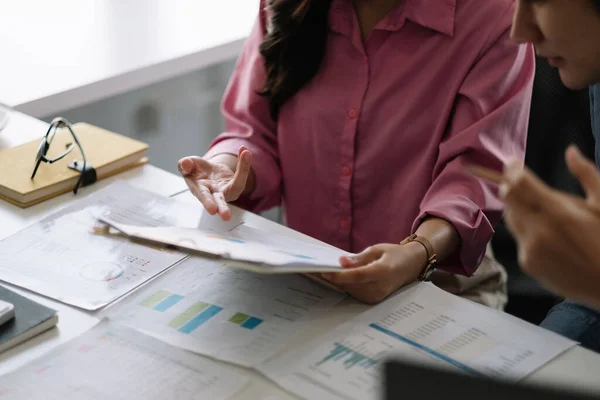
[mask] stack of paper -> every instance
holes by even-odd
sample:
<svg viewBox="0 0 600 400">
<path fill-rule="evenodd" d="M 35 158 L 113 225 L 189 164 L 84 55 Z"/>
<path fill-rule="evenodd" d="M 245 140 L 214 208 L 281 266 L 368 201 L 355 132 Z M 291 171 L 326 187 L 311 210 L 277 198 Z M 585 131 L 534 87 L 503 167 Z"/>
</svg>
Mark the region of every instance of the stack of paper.
<svg viewBox="0 0 600 400">
<path fill-rule="evenodd" d="M 301 332 L 311 326 L 311 322 L 328 316 L 334 305 L 346 296 L 300 276 L 262 275 L 229 267 L 216 261 L 198 258 L 190 258 L 134 296 L 109 311 L 109 318 L 141 330 L 172 345 L 247 367 L 255 366 L 281 351 Z"/>
<path fill-rule="evenodd" d="M 382 376 L 379 370 L 383 360 L 392 355 L 410 359 L 424 364 L 431 363 L 475 376 L 518 381 L 576 344 L 569 340 L 518 319 L 449 294 L 430 284 L 420 283 L 406 289 L 383 303 L 363 313 L 324 337 L 259 366 L 260 371 L 284 388 L 307 399 L 378 399 Z"/>
<path fill-rule="evenodd" d="M 154 226 L 179 223 L 183 218 L 194 219 L 187 209 L 187 215 L 182 215 L 175 201 L 122 183 L 118 183 L 109 186 L 75 203 L 15 234 L 0 241 L 0 276 L 3 281 L 25 288 L 66 303 L 89 310 L 96 310 L 117 299 L 184 258 L 186 254 L 175 251 L 132 243 L 126 239 L 95 234 L 92 229 L 101 215 L 109 210 L 123 221 L 139 225 Z"/>
<path fill-rule="evenodd" d="M 191 256 L 147 286 L 106 312 L 114 327 L 105 322 L 96 329 L 54 351 L 51 355 L 0 380 L 0 398 L 43 398 L 50 393 L 65 399 L 82 397 L 115 398 L 203 398 L 222 398 L 238 390 L 246 381 L 211 362 L 171 348 L 176 347 L 260 371 L 278 385 L 306 399 L 377 399 L 382 361 L 392 355 L 438 365 L 478 377 L 519 381 L 576 343 L 507 315 L 449 294 L 429 283 L 416 283 L 380 304 L 365 311 L 346 323 L 308 343 L 301 343 L 298 334 L 324 322 L 344 295 L 317 284 L 300 275 L 272 273 L 339 269 L 337 257 L 344 252 L 327 246 L 312 245 L 282 237 L 277 238 L 242 224 L 222 231 L 199 226 L 201 207 L 193 208 L 123 184 L 113 185 L 0 242 L 0 275 L 4 280 L 84 308 L 97 309 L 124 295 L 187 256 L 166 247 L 165 242 L 223 258 Z M 144 245 L 119 236 L 92 233 L 92 228 L 100 219 L 130 236 L 162 243 L 160 247 Z M 247 265 L 265 274 L 257 274 L 231 266 Z M 121 326 L 125 325 L 143 332 L 138 334 Z"/>
<path fill-rule="evenodd" d="M 205 399 L 225 399 L 240 390 L 248 380 L 237 373 L 223 368 L 211 361 L 172 347 L 127 328 L 115 326 L 104 321 L 83 335 L 57 348 L 47 355 L 10 374 L 0 377 L 0 396 L 3 400 L 40 399 L 124 399 L 133 400 L 160 399 L 166 400 Z"/>
<path fill-rule="evenodd" d="M 133 239 L 140 241 L 164 246 L 168 245 L 195 254 L 216 256 L 232 261 L 229 265 L 261 273 L 286 273 L 329 272 L 342 270 L 339 260 L 340 256 L 350 254 L 339 249 L 323 245 L 310 244 L 290 238 L 280 238 L 274 240 L 261 232 L 248 227 L 228 232 L 220 233 L 195 227 L 167 226 L 159 227 L 137 226 L 121 222 L 117 216 L 107 213 L 100 218 L 101 221 Z"/>
</svg>

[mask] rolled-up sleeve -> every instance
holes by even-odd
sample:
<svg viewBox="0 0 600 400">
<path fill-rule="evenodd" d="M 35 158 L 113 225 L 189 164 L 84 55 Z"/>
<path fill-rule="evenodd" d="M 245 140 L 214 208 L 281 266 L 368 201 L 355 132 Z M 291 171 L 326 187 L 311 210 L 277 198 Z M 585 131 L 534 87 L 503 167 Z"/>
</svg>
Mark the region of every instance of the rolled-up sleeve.
<svg viewBox="0 0 600 400">
<path fill-rule="evenodd" d="M 265 30 L 264 19 L 259 15 L 250 35 L 246 40 L 224 95 L 221 105 L 221 111 L 223 115 L 225 124 L 225 131 L 214 140 L 204 157 L 209 158 L 219 154 L 227 153 L 237 155 L 239 147 L 245 145 L 252 153 L 252 166 L 256 179 L 256 184 L 252 193 L 236 202 L 239 206 L 257 212 L 276 206 L 280 203 L 281 195 L 281 175 L 278 158 L 278 152 L 276 136 L 276 122 L 270 117 L 268 100 L 259 94 L 263 89 L 266 76 L 263 57 L 259 52 L 259 46 L 263 39 Z"/>
<path fill-rule="evenodd" d="M 504 209 L 496 186 L 483 183 L 468 173 L 465 168 L 470 165 L 481 165 L 500 172 L 508 159 L 524 160 L 532 89 L 535 70 L 535 61 L 533 49 L 530 45 L 517 45 L 511 42 L 507 25 L 503 24 L 491 39 L 462 84 L 455 102 L 452 119 L 440 147 L 433 175 L 433 181 L 420 206 L 420 214 L 413 226 L 414 232 L 426 216 L 440 217 L 453 224 L 461 239 L 460 249 L 449 258 L 440 263 L 439 267 L 449 272 L 469 276 L 473 274 L 483 259 L 487 245 L 494 233 L 494 227 L 502 218 Z"/>
</svg>

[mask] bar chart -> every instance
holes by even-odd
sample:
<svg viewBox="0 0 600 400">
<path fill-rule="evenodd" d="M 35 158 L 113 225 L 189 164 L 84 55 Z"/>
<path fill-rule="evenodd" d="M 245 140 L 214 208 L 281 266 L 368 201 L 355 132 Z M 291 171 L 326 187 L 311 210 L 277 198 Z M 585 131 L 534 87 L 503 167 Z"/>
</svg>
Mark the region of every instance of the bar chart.
<svg viewBox="0 0 600 400">
<path fill-rule="evenodd" d="M 362 400 L 382 398 L 378 391 L 384 360 L 397 358 L 464 374 L 494 378 L 516 382 L 529 374 L 545 362 L 574 345 L 552 333 L 523 322 L 511 316 L 489 310 L 479 305 L 451 295 L 430 284 L 417 284 L 408 287 L 386 301 L 366 311 L 312 342 L 276 357 L 259 366 L 259 370 L 286 390 L 305 398 L 331 398 L 332 393 L 343 399 Z"/>
<path fill-rule="evenodd" d="M 165 312 L 184 298 L 185 297 L 168 291 L 162 290 L 157 292 L 151 296 L 143 300 L 140 304 L 141 306 L 151 308 L 157 311 L 161 312 Z"/>
<path fill-rule="evenodd" d="M 452 358 L 443 352 L 443 350 L 431 348 L 416 341 L 410 339 L 393 331 L 375 323 L 371 323 L 369 327 L 389 337 L 412 346 L 417 349 L 426 353 L 431 356 L 448 363 L 457 368 L 475 376 L 485 376 L 482 373 L 457 360 Z"/>
<path fill-rule="evenodd" d="M 217 306 L 201 302 L 197 302 L 169 322 L 168 326 L 176 329 L 180 332 L 187 334 L 190 334 L 221 312 L 224 308 Z"/>
<path fill-rule="evenodd" d="M 378 360 L 372 358 L 360 352 L 354 350 L 340 343 L 334 343 L 334 346 L 330 353 L 320 361 L 316 363 L 317 367 L 326 363 L 331 362 L 335 363 L 336 362 L 343 364 L 344 368 L 349 369 L 353 367 L 360 367 L 365 369 L 370 368 L 377 364 Z"/>
<path fill-rule="evenodd" d="M 369 332 L 362 332 L 358 331 L 330 342 L 326 340 L 311 349 L 297 349 L 298 352 L 288 353 L 289 358 L 283 357 L 261 371 L 294 393 L 301 393 L 303 398 L 318 399 L 323 398 L 348 399 L 359 400 L 376 398 L 378 388 L 380 368 L 382 364 L 381 360 L 388 355 L 390 347 L 385 341 L 381 341 Z M 333 392 L 337 396 L 330 396 Z M 282 373 L 285 377 L 281 378 Z"/>
<path fill-rule="evenodd" d="M 221 264 L 211 260 L 190 259 L 149 286 L 110 315 L 111 319 L 148 332 L 176 346 L 247 367 L 255 365 L 277 354 L 288 340 L 301 331 L 307 324 L 306 320 L 313 320 L 319 316 L 326 317 L 326 311 L 344 296 L 300 276 L 270 276 L 252 273 L 232 268 L 224 268 Z"/>
<path fill-rule="evenodd" d="M 167 325 L 172 328 L 176 329 L 180 332 L 186 334 L 190 334 L 203 325 L 222 311 L 222 307 L 204 302 L 199 301 L 194 303 L 169 321 Z M 152 309 L 159 312 L 166 312 L 183 300 L 185 296 L 165 290 L 159 290 L 139 303 L 140 306 Z M 253 317 L 246 316 L 239 324 L 249 329 L 253 329 L 263 321 Z M 246 314 L 238 313 L 231 319 L 240 320 L 242 315 Z"/>
<path fill-rule="evenodd" d="M 306 398 L 323 398 L 333 391 L 340 398 L 359 400 L 377 398 L 378 384 L 381 378 L 380 369 L 383 365 L 383 360 L 395 353 L 400 353 L 407 359 L 416 358 L 421 363 L 430 363 L 440 366 L 447 364 L 464 371 L 480 375 L 475 369 L 455 360 L 439 351 L 438 346 L 429 347 L 432 343 L 422 344 L 436 331 L 429 322 L 443 330 L 443 324 L 432 319 L 426 321 L 421 319 L 424 308 L 410 304 L 371 320 L 365 320 L 332 334 L 318 345 L 307 349 L 299 349 L 295 352 L 290 353 L 265 368 L 263 372 L 280 383 L 285 388 Z M 407 317 L 399 318 L 400 314 Z M 417 335 L 423 336 L 418 340 Z M 279 378 L 282 373 L 285 377 Z"/>
<path fill-rule="evenodd" d="M 262 324 L 263 320 L 259 318 L 250 316 L 240 312 L 238 312 L 230 318 L 229 322 L 236 324 L 243 328 L 247 329 L 252 330 L 256 328 Z"/>
<path fill-rule="evenodd" d="M 202 326 L 223 311 L 225 309 L 220 306 L 201 301 L 196 301 L 170 319 L 167 326 L 185 334 L 190 334 Z M 164 313 L 168 311 L 185 299 L 185 296 L 166 290 L 159 290 L 139 302 L 140 306 L 151 309 L 158 312 Z M 248 330 L 253 330 L 260 326 L 265 320 L 247 314 L 242 312 L 236 312 L 227 320 L 232 324 Z"/>
</svg>

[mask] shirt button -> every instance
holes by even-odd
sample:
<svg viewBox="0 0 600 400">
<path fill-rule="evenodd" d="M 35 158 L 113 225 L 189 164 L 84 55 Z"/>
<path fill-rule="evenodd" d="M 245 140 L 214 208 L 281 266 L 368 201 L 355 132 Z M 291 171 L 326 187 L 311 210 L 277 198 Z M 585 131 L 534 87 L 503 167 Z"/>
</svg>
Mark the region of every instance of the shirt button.
<svg viewBox="0 0 600 400">
<path fill-rule="evenodd" d="M 354 108 L 352 108 L 348 110 L 348 116 L 352 119 L 356 118 L 358 113 L 356 109 Z"/>
<path fill-rule="evenodd" d="M 350 223 L 348 219 L 342 219 L 340 223 L 340 228 L 345 231 L 349 230 L 350 226 Z"/>
<path fill-rule="evenodd" d="M 351 172 L 351 170 L 348 166 L 344 166 L 346 167 L 343 167 L 341 173 L 342 171 L 342 175 L 346 177 L 350 176 Z"/>
</svg>

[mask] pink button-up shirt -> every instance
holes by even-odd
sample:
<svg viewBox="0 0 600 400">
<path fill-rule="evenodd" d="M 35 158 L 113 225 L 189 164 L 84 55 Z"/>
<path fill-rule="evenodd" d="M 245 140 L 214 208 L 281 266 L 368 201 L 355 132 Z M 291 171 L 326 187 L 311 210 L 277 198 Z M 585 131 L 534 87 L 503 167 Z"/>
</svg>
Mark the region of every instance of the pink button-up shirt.
<svg viewBox="0 0 600 400">
<path fill-rule="evenodd" d="M 500 170 L 509 156 L 523 160 L 534 72 L 533 47 L 511 43 L 509 33 L 514 5 L 512 0 L 405 0 L 378 23 L 363 43 L 351 0 L 334 0 L 330 12 L 327 51 L 319 72 L 314 79 L 282 107 L 277 122 L 269 116 L 268 100 L 258 95 L 265 81 L 264 61 L 258 50 L 266 29 L 259 18 L 241 53 L 222 103 L 226 129 L 213 143 L 207 157 L 222 153 L 235 153 L 244 144 L 253 154 L 253 168 L 256 175 L 256 189 L 240 203 L 257 212 L 282 203 L 289 227 L 346 250 L 356 252 L 376 243 L 398 243 L 415 230 L 426 215 L 444 218 L 454 225 L 461 237 L 461 248 L 439 266 L 448 271 L 470 276 L 481 262 L 495 225 L 502 217 L 503 207 L 494 188 L 483 184 L 465 172 L 465 165 L 477 164 Z"/>
</svg>

